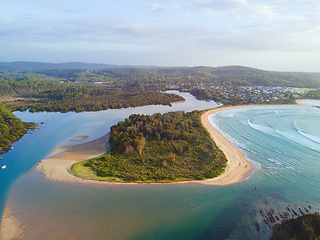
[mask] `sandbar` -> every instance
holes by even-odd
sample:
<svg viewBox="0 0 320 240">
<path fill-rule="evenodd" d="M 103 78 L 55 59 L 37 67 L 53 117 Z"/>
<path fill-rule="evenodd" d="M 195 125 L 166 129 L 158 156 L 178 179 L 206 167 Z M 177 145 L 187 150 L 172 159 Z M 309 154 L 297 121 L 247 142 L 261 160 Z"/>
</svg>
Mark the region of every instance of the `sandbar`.
<svg viewBox="0 0 320 240">
<path fill-rule="evenodd" d="M 101 155 L 107 151 L 109 137 L 109 133 L 103 137 L 86 143 L 68 146 L 61 146 L 56 149 L 45 159 L 38 163 L 36 169 L 44 174 L 45 177 L 52 180 L 61 181 L 65 181 L 83 183 L 97 183 L 120 184 L 125 184 L 120 182 L 101 181 L 81 178 L 73 175 L 71 168 L 75 163 Z M 224 153 L 228 160 L 227 166 L 223 174 L 213 179 L 184 181 L 174 181 L 168 183 L 196 183 L 210 185 L 226 185 L 239 182 L 247 178 L 252 170 L 252 166 L 245 158 L 241 151 L 225 138 L 222 134 L 212 127 L 208 119 L 210 115 L 222 110 L 227 109 L 232 107 L 222 107 L 213 109 L 206 112 L 202 115 L 201 120 L 202 123 L 208 131 L 216 144 Z M 128 185 L 133 183 L 124 183 Z"/>
<path fill-rule="evenodd" d="M 86 140 L 89 136 L 77 136 L 69 140 L 71 142 L 78 142 Z"/>
</svg>

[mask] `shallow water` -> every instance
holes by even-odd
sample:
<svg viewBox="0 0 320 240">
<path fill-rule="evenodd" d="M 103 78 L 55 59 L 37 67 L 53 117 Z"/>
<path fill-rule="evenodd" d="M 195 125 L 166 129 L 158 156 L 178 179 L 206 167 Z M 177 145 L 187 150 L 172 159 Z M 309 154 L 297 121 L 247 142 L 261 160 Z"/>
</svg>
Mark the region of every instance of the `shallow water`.
<svg viewBox="0 0 320 240">
<path fill-rule="evenodd" d="M 25 226 L 24 231 L 24 239 L 268 239 L 270 232 L 269 226 L 263 221 L 267 212 L 272 210 L 275 216 L 286 211 L 292 215 L 286 208 L 289 206 L 299 213 L 299 207 L 306 213 L 305 207 L 311 211 L 319 211 L 320 190 L 318 188 L 320 181 L 319 171 L 320 163 L 320 109 L 303 106 L 267 106 L 224 110 L 208 118 L 216 126 L 234 143 L 245 152 L 246 157 L 257 165 L 257 169 L 246 181 L 228 186 L 207 186 L 195 184 L 157 184 L 111 185 L 82 184 L 55 182 L 46 179 L 32 168 L 42 155 L 46 155 L 60 143 L 77 135 L 93 135 L 97 137 L 103 135 L 108 128 L 108 124 L 112 125 L 114 121 L 122 120 L 126 116 L 122 115 L 117 119 L 114 114 L 100 118 L 99 113 L 93 118 L 94 113 L 89 113 L 83 118 L 75 119 L 71 114 L 58 120 L 48 117 L 45 129 L 27 137 L 40 144 L 38 160 L 32 158 L 32 150 L 24 149 L 23 156 L 29 156 L 25 161 L 35 162 L 29 171 L 18 179 L 13 185 L 10 191 L 8 205 L 12 207 L 13 212 Z M 75 125 L 76 131 L 66 130 Z M 255 222 L 259 222 L 260 232 L 256 227 Z M 48 135 L 53 136 L 43 144 Z M 209 103 L 201 102 L 197 107 Z M 100 127 L 94 129 L 95 123 Z M 21 139 L 27 143 L 32 141 Z M 28 116 L 33 114 L 21 113 Z"/>
</svg>

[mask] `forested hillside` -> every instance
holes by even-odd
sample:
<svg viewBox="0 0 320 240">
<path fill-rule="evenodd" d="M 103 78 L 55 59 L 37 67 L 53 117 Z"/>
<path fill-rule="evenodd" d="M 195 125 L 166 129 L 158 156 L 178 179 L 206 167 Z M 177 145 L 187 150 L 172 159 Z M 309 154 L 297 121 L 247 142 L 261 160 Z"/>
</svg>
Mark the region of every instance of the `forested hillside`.
<svg viewBox="0 0 320 240">
<path fill-rule="evenodd" d="M 92 69 L 53 68 L 35 69 L 25 69 L 0 67 L 0 79 L 2 74 L 9 74 L 13 75 L 26 74 L 33 75 L 44 79 L 49 78 L 60 79 L 73 82 L 93 83 L 101 81 L 110 84 L 130 88 L 141 88 L 162 90 L 173 84 L 183 86 L 182 84 L 195 84 L 199 83 L 220 84 L 232 84 L 242 86 L 252 85 L 269 86 L 283 86 L 306 87 L 320 87 L 320 73 L 307 73 L 281 72 L 265 71 L 257 69 L 239 66 L 227 66 L 223 67 L 182 67 L 160 68 L 114 68 Z"/>
<path fill-rule="evenodd" d="M 128 87 L 144 87 L 150 89 L 163 89 L 172 84 L 178 85 L 188 83 L 195 84 L 200 83 L 221 84 L 225 83 L 243 86 L 250 85 L 273 86 L 317 87 L 320 87 L 320 74 L 302 73 L 286 73 L 265 71 L 251 68 L 236 66 L 222 67 L 214 68 L 210 67 L 176 68 L 153 68 L 149 69 L 133 68 L 115 68 L 92 70 L 70 69 L 46 69 L 33 71 L 37 74 L 58 78 L 67 79 L 71 81 L 88 82 L 102 81 Z"/>
<path fill-rule="evenodd" d="M 151 116 L 135 114 L 125 120 L 112 127 L 110 137 L 111 155 L 108 154 L 88 161 L 84 165 L 91 168 L 98 176 L 105 177 L 109 180 L 113 178 L 126 181 L 169 181 L 182 180 L 203 179 L 216 177 L 223 172 L 227 161 L 222 151 L 217 148 L 206 129 L 202 125 L 200 119 L 202 112 L 198 111 L 194 111 L 190 113 L 178 112 L 170 112 L 166 114 L 162 114 L 158 113 Z"/>
<path fill-rule="evenodd" d="M 41 80 L 36 77 L 28 76 L 17 76 L 13 77 L 9 76 L 4 76 L 0 77 L 0 96 L 9 95 L 23 95 L 27 96 L 30 94 L 34 93 L 38 93 L 44 91 L 52 90 L 57 89 L 62 89 L 68 86 L 69 85 L 64 85 L 56 81 L 53 81 Z"/>
<path fill-rule="evenodd" d="M 3 103 L 0 102 L 0 153 L 7 151 L 10 147 L 12 143 L 20 139 L 26 132 L 30 127 L 35 126 L 35 123 L 27 123 L 23 122 L 8 110 Z"/>
</svg>

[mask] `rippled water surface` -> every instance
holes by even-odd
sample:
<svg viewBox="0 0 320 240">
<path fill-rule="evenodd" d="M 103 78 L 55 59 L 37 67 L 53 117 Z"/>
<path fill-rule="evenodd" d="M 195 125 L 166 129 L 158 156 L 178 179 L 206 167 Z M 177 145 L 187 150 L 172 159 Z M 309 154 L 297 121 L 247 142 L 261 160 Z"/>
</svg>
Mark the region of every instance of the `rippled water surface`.
<svg viewBox="0 0 320 240">
<path fill-rule="evenodd" d="M 103 135 L 111 125 L 127 116 L 129 112 L 101 116 L 102 112 L 84 114 L 80 121 L 72 113 L 62 117 L 43 115 L 48 124 L 44 129 L 28 137 L 40 145 L 34 160 L 32 154 L 36 147 L 22 148 L 28 144 L 28 138 L 22 139 L 17 145 L 21 152 L 11 159 L 12 165 L 16 160 L 21 165 L 24 161 L 31 162 L 28 173 L 24 174 L 12 185 L 7 204 L 12 207 L 13 213 L 25 226 L 24 231 L 25 239 L 269 239 L 270 229 L 274 224 L 266 217 L 271 212 L 276 222 L 286 213 L 290 217 L 294 214 L 292 210 L 300 214 L 299 207 L 304 213 L 318 211 L 320 207 L 319 173 L 320 165 L 320 109 L 306 106 L 267 106 L 265 107 L 250 107 L 225 110 L 209 117 L 212 124 L 220 129 L 226 137 L 244 151 L 246 157 L 254 163 L 257 169 L 246 181 L 228 186 L 207 186 L 195 184 L 164 184 L 110 185 L 90 185 L 56 182 L 47 180 L 33 169 L 34 164 L 39 161 L 60 143 L 77 135 L 89 135 L 95 138 Z M 198 107 L 206 108 L 210 103 L 198 102 Z M 21 113 L 21 117 L 27 120 L 33 114 Z M 139 110 L 141 114 L 145 110 Z M 69 130 L 73 127 L 77 130 Z"/>
</svg>

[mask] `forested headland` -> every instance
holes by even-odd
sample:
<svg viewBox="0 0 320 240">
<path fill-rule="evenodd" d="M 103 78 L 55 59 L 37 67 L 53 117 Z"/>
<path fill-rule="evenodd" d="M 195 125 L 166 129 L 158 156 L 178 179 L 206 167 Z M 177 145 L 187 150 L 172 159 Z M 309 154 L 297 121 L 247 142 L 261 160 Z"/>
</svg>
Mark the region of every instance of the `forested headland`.
<svg viewBox="0 0 320 240">
<path fill-rule="evenodd" d="M 110 152 L 100 157 L 78 163 L 85 167 L 92 169 L 98 177 L 104 178 L 104 180 L 134 182 L 162 182 L 169 181 L 202 179 L 213 178 L 223 173 L 226 166 L 227 160 L 222 151 L 218 149 L 205 128 L 201 124 L 201 111 L 194 111 L 189 113 L 181 112 L 171 112 L 163 114 L 158 113 L 151 116 L 145 115 L 135 114 L 111 127 L 110 140 Z"/>
<path fill-rule="evenodd" d="M 8 110 L 3 103 L 0 102 L 0 154 L 9 150 L 11 146 L 11 144 L 18 140 L 26 133 L 28 129 L 35 126 L 35 123 L 29 123 L 23 122 Z"/>
</svg>

